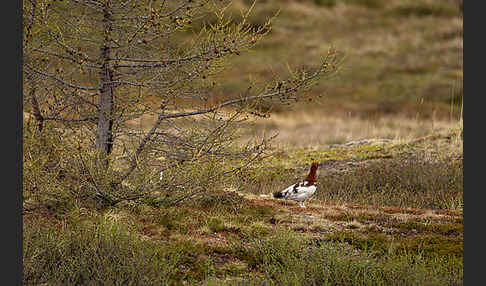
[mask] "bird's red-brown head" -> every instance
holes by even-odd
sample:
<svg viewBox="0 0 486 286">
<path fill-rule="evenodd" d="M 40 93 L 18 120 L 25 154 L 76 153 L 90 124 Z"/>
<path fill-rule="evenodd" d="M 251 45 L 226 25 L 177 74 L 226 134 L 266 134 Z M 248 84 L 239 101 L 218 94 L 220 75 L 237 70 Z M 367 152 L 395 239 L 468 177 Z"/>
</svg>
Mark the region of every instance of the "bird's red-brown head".
<svg viewBox="0 0 486 286">
<path fill-rule="evenodd" d="M 308 175 L 305 180 L 312 184 L 316 181 L 317 177 L 317 171 L 319 164 L 320 163 L 316 161 L 312 163 L 309 174 Z"/>
</svg>

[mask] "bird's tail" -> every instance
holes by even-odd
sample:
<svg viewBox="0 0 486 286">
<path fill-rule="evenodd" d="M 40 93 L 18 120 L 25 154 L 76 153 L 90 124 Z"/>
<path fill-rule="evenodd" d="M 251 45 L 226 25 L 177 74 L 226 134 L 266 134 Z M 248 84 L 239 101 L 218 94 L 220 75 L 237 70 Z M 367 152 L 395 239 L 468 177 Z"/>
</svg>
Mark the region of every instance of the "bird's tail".
<svg viewBox="0 0 486 286">
<path fill-rule="evenodd" d="M 281 191 L 277 191 L 277 192 L 272 193 L 273 197 L 276 198 L 282 198 L 284 197 L 282 192 Z"/>
</svg>

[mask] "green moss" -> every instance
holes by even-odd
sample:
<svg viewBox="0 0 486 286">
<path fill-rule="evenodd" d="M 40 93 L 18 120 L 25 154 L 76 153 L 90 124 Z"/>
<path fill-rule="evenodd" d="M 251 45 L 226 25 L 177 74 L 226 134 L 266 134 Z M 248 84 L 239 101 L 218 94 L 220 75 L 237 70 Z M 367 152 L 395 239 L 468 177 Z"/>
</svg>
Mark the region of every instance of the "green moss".
<svg viewBox="0 0 486 286">
<path fill-rule="evenodd" d="M 385 254 L 390 248 L 390 238 L 383 234 L 377 233 L 371 233 L 365 236 L 356 233 L 343 231 L 339 231 L 332 234 L 325 239 L 327 240 L 336 242 L 347 243 L 358 249 L 365 251 L 378 253 L 379 254 Z"/>
<path fill-rule="evenodd" d="M 453 256 L 459 258 L 463 256 L 463 241 L 462 237 L 449 237 L 441 235 L 431 234 L 405 238 L 397 249 L 397 253 L 410 253 L 410 252 L 422 254 L 426 257 L 449 256 Z"/>
<path fill-rule="evenodd" d="M 264 220 L 271 217 L 275 215 L 276 211 L 276 210 L 271 207 L 267 206 L 252 206 L 254 207 L 242 209 L 238 211 L 238 215 L 237 220 L 241 222 L 255 221 Z"/>
<path fill-rule="evenodd" d="M 247 235 L 247 237 L 258 238 L 262 238 L 270 234 L 271 232 L 269 228 L 263 224 L 261 223 L 255 223 L 250 226 L 242 230 L 243 234 Z"/>
<path fill-rule="evenodd" d="M 388 252 L 391 252 L 399 255 L 406 254 L 419 254 L 429 258 L 447 256 L 462 257 L 463 247 L 463 242 L 462 237 L 452 237 L 435 234 L 425 234 L 408 237 L 394 236 L 388 236 L 384 234 L 376 233 L 369 233 L 366 235 L 350 232 L 340 231 L 332 234 L 325 239 L 329 241 L 347 243 L 360 250 L 375 253 L 382 255 Z"/>
</svg>

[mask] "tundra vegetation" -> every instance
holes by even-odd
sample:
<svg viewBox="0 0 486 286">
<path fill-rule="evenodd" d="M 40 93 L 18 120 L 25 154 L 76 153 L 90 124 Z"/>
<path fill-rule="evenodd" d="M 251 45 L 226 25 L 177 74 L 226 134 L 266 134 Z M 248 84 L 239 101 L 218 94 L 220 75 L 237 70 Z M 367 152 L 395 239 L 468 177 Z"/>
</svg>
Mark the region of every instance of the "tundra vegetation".
<svg viewBox="0 0 486 286">
<path fill-rule="evenodd" d="M 463 269 L 462 53 L 462 1 L 446 0 L 273 1 L 221 0 L 140 1 L 120 0 L 29 0 L 23 2 L 24 51 L 23 194 L 23 261 L 25 285 L 92 285 L 462 285 Z M 317 192 L 302 210 L 294 202 L 278 201 L 265 196 L 304 178 L 312 161 L 320 161 Z"/>
</svg>

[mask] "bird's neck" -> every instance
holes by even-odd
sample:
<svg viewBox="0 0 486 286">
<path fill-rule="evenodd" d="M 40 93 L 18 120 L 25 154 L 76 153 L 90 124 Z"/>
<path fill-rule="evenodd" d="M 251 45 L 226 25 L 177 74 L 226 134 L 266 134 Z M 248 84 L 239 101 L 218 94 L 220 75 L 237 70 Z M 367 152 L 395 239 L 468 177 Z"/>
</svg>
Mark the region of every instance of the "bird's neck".
<svg viewBox="0 0 486 286">
<path fill-rule="evenodd" d="M 313 168 L 312 168 L 310 172 L 306 178 L 305 180 L 310 184 L 312 184 L 316 181 L 317 173 L 317 169 Z"/>
</svg>

